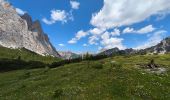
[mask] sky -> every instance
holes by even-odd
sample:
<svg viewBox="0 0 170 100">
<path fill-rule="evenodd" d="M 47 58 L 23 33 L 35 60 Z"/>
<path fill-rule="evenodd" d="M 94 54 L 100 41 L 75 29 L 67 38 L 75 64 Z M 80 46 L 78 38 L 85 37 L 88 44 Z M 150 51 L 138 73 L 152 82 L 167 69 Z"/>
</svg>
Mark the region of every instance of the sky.
<svg viewBox="0 0 170 100">
<path fill-rule="evenodd" d="M 49 36 L 51 42 L 56 49 L 60 51 L 70 51 L 78 53 L 87 52 L 96 53 L 102 50 L 110 49 L 116 47 L 120 49 L 132 48 L 137 49 L 143 49 L 148 47 L 153 46 L 160 42 L 163 38 L 170 36 L 170 0 L 8 0 L 16 9 L 17 13 L 21 15 L 27 13 L 32 16 L 33 20 L 39 20 L 45 33 Z"/>
</svg>

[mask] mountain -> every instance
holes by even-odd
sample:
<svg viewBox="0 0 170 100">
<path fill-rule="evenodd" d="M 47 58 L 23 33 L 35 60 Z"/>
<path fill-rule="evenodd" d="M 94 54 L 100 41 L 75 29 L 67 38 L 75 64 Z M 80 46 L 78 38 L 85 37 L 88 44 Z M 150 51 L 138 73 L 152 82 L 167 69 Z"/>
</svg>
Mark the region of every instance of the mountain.
<svg viewBox="0 0 170 100">
<path fill-rule="evenodd" d="M 170 37 L 168 37 L 166 38 L 156 45 L 145 49 L 137 50 L 130 48 L 131 49 L 119 50 L 118 48 L 114 48 L 103 51 L 98 54 L 101 55 L 105 55 L 109 56 L 116 55 L 120 55 L 135 54 L 162 54 L 169 53 L 170 51 Z"/>
<path fill-rule="evenodd" d="M 117 48 L 113 48 L 111 49 L 105 50 L 98 54 L 107 55 L 108 56 L 118 52 L 119 50 L 120 52 L 119 48 L 115 47 Z"/>
<path fill-rule="evenodd" d="M 23 16 L 18 15 L 14 7 L 13 7 L 7 2 L 3 0 L 0 0 L 0 45 L 4 47 L 11 48 L 23 48 L 27 49 L 36 53 L 44 56 L 47 55 L 58 57 L 60 57 L 59 53 L 57 52 L 50 42 L 48 37 L 44 32 L 39 21 L 38 20 L 34 21 L 32 21 L 32 19 L 28 14 L 24 14 Z"/>
<path fill-rule="evenodd" d="M 149 48 L 144 49 L 143 51 L 146 53 L 151 53 L 162 54 L 169 53 L 170 51 L 170 37 L 168 37 L 166 38 L 156 45 Z"/>
<path fill-rule="evenodd" d="M 99 55 L 105 55 L 109 56 L 116 55 L 122 55 L 129 54 L 133 54 L 137 53 L 137 51 L 133 49 L 132 48 L 123 50 L 119 50 L 119 48 L 111 48 L 113 49 L 109 49 L 99 53 Z"/>
<path fill-rule="evenodd" d="M 73 53 L 69 51 L 63 52 L 65 51 L 59 51 L 60 56 L 65 59 L 72 59 L 80 57 L 81 56 L 75 53 Z"/>
</svg>

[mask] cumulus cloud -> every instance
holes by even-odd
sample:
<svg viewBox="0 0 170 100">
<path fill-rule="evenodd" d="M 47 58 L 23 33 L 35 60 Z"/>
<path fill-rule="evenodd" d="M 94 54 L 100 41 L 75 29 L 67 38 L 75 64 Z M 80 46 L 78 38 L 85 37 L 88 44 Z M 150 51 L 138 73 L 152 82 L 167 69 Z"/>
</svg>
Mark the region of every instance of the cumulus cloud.
<svg viewBox="0 0 170 100">
<path fill-rule="evenodd" d="M 125 49 L 126 48 L 122 43 L 122 42 L 124 39 L 123 38 L 111 37 L 110 38 L 110 34 L 107 32 L 106 32 L 101 36 L 102 40 L 101 43 L 105 50 L 106 49 L 110 49 L 116 47 L 120 49 Z"/>
<path fill-rule="evenodd" d="M 87 44 L 83 44 L 84 48 L 85 47 L 89 46 Z"/>
<path fill-rule="evenodd" d="M 98 35 L 102 34 L 105 30 L 105 29 L 98 28 L 94 28 L 88 31 L 90 32 L 90 33 L 94 35 Z"/>
<path fill-rule="evenodd" d="M 136 47 L 135 49 L 143 49 L 153 46 L 157 44 L 164 38 L 165 34 L 167 31 L 163 30 L 158 30 L 160 31 L 157 31 L 151 35 L 150 35 L 148 40 L 144 43 L 143 44 Z"/>
<path fill-rule="evenodd" d="M 70 1 L 70 6 L 71 4 L 72 9 L 79 9 L 80 3 L 76 1 Z"/>
<path fill-rule="evenodd" d="M 19 8 L 15 8 L 17 13 L 20 15 L 23 15 L 27 12 Z"/>
<path fill-rule="evenodd" d="M 90 21 L 91 25 L 95 28 L 85 31 L 89 34 L 87 35 L 82 36 L 85 37 L 89 35 L 88 40 L 89 45 L 97 45 L 102 49 L 108 49 L 112 48 L 117 47 L 120 49 L 124 49 L 127 47 L 123 45 L 124 38 L 118 37 L 119 35 L 123 33 L 144 34 L 151 33 L 155 32 L 145 44 L 141 45 L 146 47 L 152 45 L 161 39 L 161 34 L 157 34 L 161 32 L 162 31 L 154 32 L 157 30 L 153 25 L 149 25 L 142 27 L 144 28 L 136 29 L 126 26 L 130 26 L 137 23 L 144 21 L 152 16 L 156 16 L 156 18 L 162 16 L 166 17 L 165 16 L 170 13 L 170 3 L 166 3 L 170 1 L 170 0 L 113 0 L 104 0 L 104 5 L 99 12 L 95 13 L 92 14 L 92 17 Z M 80 38 L 75 37 L 70 40 L 71 43 L 76 43 Z M 122 28 L 123 27 L 121 26 L 127 27 L 124 30 L 118 30 Z M 152 42 L 151 41 L 155 39 L 157 39 L 156 41 Z"/>
<path fill-rule="evenodd" d="M 149 25 L 147 26 L 146 26 L 138 30 L 133 29 L 135 28 L 130 28 L 128 27 L 123 30 L 123 33 L 133 33 L 140 34 L 144 34 L 152 32 L 157 28 L 153 27 L 153 25 Z"/>
<path fill-rule="evenodd" d="M 94 36 L 89 37 L 89 44 L 92 45 L 98 45 L 97 41 L 99 40 L 98 36 L 92 35 Z"/>
<path fill-rule="evenodd" d="M 103 45 L 101 46 L 99 47 L 103 47 L 103 49 L 108 49 L 112 48 L 117 47 L 120 49 L 124 49 L 125 47 L 122 43 L 123 39 L 122 38 L 118 38 L 115 36 L 119 36 L 121 32 L 120 31 L 118 28 L 116 28 L 111 31 L 106 31 L 105 29 L 99 28 L 95 28 L 91 29 L 85 32 L 81 30 L 77 32 L 74 38 L 73 38 L 69 41 L 68 42 L 68 43 L 73 44 L 77 43 L 77 41 L 84 37 L 89 36 L 87 35 L 91 35 L 88 37 L 88 41 L 89 45 Z"/>
<path fill-rule="evenodd" d="M 73 38 L 69 41 L 68 42 L 68 43 L 73 44 L 77 43 L 77 41 L 84 37 L 88 35 L 89 33 L 82 30 L 81 30 L 77 32 L 75 36 L 75 38 Z"/>
<path fill-rule="evenodd" d="M 62 44 L 58 44 L 59 46 L 64 47 L 66 45 Z"/>
<path fill-rule="evenodd" d="M 67 42 L 70 44 L 74 44 L 77 43 L 78 40 L 75 38 L 73 38 Z"/>
<path fill-rule="evenodd" d="M 68 13 L 64 10 L 51 10 L 51 15 L 49 21 L 47 18 L 43 18 L 42 21 L 47 24 L 53 24 L 57 22 L 58 21 L 63 22 L 61 23 L 65 23 L 69 20 L 72 19 L 72 14 Z"/>
<path fill-rule="evenodd" d="M 150 17 L 153 15 L 155 15 L 166 14 L 170 12 L 170 2 L 169 4 L 170 0 L 114 0 L 114 3 L 113 0 L 104 0 L 104 5 L 102 9 L 97 13 L 94 13 L 92 16 L 91 23 L 93 26 L 105 28 L 111 28 L 123 26 L 130 25 L 141 22 Z"/>
<path fill-rule="evenodd" d="M 136 31 L 132 28 L 128 27 L 124 29 L 123 32 L 124 33 L 134 33 Z"/>
<path fill-rule="evenodd" d="M 137 33 L 141 34 L 150 33 L 148 32 L 152 32 L 156 29 L 151 25 L 149 25 L 137 31 Z"/>
<path fill-rule="evenodd" d="M 116 28 L 111 32 L 112 37 L 113 36 L 119 36 L 120 34 L 120 30 Z"/>
</svg>

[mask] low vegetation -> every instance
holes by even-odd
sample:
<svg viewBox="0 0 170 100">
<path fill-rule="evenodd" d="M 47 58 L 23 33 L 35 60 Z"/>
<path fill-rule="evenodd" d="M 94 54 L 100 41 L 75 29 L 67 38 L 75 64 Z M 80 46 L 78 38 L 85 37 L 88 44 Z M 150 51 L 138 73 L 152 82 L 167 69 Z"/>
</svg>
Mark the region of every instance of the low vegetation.
<svg viewBox="0 0 170 100">
<path fill-rule="evenodd" d="M 138 100 L 169 100 L 170 98 L 170 66 L 170 53 L 165 55 L 152 55 L 116 56 L 103 59 L 96 60 L 92 60 L 88 59 L 83 61 L 76 60 L 73 64 L 69 62 L 66 64 L 57 65 L 57 62 L 52 65 L 53 67 L 46 66 L 43 68 L 30 69 L 26 69 L 11 71 L 0 73 L 0 100 L 16 100 L 20 99 L 24 100 L 26 99 L 31 100 L 35 99 L 42 100 L 52 100 L 57 99 L 66 100 L 70 99 L 77 100 L 83 99 L 94 100 L 133 100 L 131 99 Z M 153 58 L 156 65 L 161 65 L 160 68 L 164 68 L 167 70 L 162 73 L 152 73 L 140 67 L 139 65 L 146 64 L 150 63 Z"/>
<path fill-rule="evenodd" d="M 16 60 L 31 61 L 38 61 L 49 64 L 50 63 L 54 62 L 55 61 L 60 61 L 61 59 L 56 58 L 49 56 L 42 56 L 28 50 L 23 48 L 21 49 L 11 49 L 3 47 L 0 47 L 0 60 L 5 59 L 12 60 Z"/>
</svg>

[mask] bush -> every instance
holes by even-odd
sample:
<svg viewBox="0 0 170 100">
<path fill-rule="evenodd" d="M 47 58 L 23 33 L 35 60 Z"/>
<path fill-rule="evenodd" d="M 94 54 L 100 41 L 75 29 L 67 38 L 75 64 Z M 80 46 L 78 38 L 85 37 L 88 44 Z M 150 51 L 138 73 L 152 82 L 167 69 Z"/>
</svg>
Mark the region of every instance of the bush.
<svg viewBox="0 0 170 100">
<path fill-rule="evenodd" d="M 92 68 L 98 69 L 102 69 L 103 68 L 103 64 L 98 62 L 92 64 Z"/>
<path fill-rule="evenodd" d="M 14 70 L 23 69 L 29 69 L 38 68 L 42 68 L 46 66 L 47 64 L 44 63 L 39 61 L 28 61 L 20 60 L 16 59 L 18 60 L 12 59 L 0 59 L 0 70 L 1 72 Z"/>
<path fill-rule="evenodd" d="M 63 94 L 63 90 L 58 88 L 58 89 L 55 90 L 53 96 L 54 98 L 59 97 Z"/>
<path fill-rule="evenodd" d="M 122 64 L 120 63 L 111 63 L 112 68 L 113 67 L 120 68 L 122 67 Z"/>
<path fill-rule="evenodd" d="M 44 69 L 43 73 L 47 73 L 50 69 L 47 65 Z"/>
<path fill-rule="evenodd" d="M 19 77 L 19 79 L 26 79 L 30 77 L 31 75 L 32 74 L 28 71 L 25 71 L 22 76 Z"/>
</svg>

